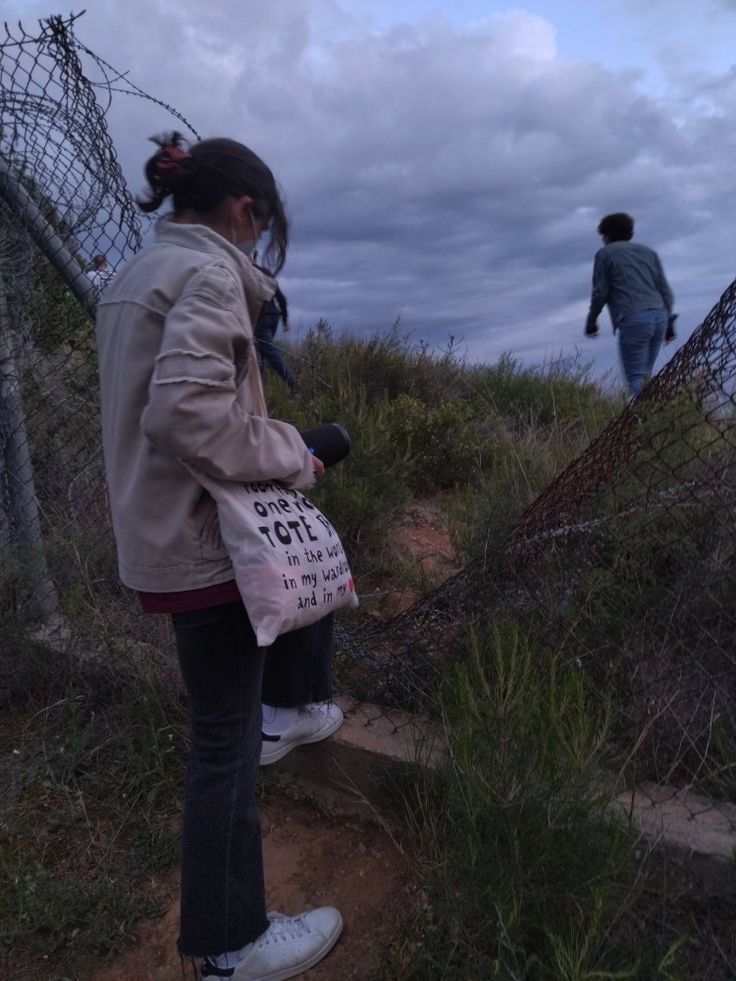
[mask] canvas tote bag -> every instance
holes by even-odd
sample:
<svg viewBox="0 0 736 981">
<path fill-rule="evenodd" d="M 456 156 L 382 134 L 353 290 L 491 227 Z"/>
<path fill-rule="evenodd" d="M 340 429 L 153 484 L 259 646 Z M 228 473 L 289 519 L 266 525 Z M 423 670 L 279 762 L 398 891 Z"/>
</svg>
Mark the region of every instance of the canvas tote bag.
<svg viewBox="0 0 736 981">
<path fill-rule="evenodd" d="M 340 538 L 331 523 L 302 492 L 284 487 L 275 482 L 242 484 L 218 480 L 193 467 L 187 467 L 216 502 L 221 535 L 234 567 L 235 578 L 259 646 L 270 646 L 280 634 L 314 623 L 340 608 L 357 606 L 358 601 L 351 572 Z"/>
</svg>

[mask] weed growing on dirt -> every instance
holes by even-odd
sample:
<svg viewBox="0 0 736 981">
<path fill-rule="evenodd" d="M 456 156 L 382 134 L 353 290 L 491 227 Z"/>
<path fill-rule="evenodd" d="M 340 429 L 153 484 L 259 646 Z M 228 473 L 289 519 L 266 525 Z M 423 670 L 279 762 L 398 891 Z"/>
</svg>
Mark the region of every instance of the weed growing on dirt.
<svg viewBox="0 0 736 981">
<path fill-rule="evenodd" d="M 155 879 L 174 865 L 178 857 L 178 809 L 185 751 L 183 707 L 175 691 L 166 691 L 119 650 L 84 660 L 73 650 L 54 650 L 6 636 L 0 638 L 2 777 L 3 820 L 0 850 L 0 963 L 8 977 L 81 976 L 95 959 L 122 949 L 129 942 L 134 920 L 157 913 L 171 901 Z"/>
<path fill-rule="evenodd" d="M 532 648 L 526 629 L 510 621 L 471 630 L 466 662 L 456 667 L 441 692 L 441 710 L 448 747 L 446 763 L 439 771 L 423 771 L 407 797 L 407 816 L 421 845 L 418 858 L 428 886 L 401 952 L 396 978 L 488 978 L 581 981 L 594 978 L 669 977 L 662 968 L 670 953 L 649 950 L 630 912 L 637 893 L 632 847 L 626 831 L 609 817 L 605 773 L 611 706 L 592 705 L 579 675 L 561 670 L 551 652 Z"/>
</svg>

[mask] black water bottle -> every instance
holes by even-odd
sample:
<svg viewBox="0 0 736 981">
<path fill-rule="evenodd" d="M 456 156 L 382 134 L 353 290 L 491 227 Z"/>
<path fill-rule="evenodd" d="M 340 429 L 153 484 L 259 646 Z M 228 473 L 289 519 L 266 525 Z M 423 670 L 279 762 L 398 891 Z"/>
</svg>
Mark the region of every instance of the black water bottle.
<svg viewBox="0 0 736 981">
<path fill-rule="evenodd" d="M 343 426 L 337 423 L 329 423 L 303 431 L 300 434 L 305 443 L 313 454 L 324 463 L 325 467 L 332 466 L 346 457 L 350 450 L 351 443 L 349 434 Z"/>
</svg>

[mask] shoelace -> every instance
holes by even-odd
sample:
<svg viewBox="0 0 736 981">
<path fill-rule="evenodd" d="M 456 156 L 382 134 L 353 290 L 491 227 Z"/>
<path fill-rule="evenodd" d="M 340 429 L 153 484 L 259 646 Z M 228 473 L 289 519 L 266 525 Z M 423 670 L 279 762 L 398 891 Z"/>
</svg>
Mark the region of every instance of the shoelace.
<svg viewBox="0 0 736 981">
<path fill-rule="evenodd" d="M 319 703 L 310 703 L 300 706 L 299 711 L 299 715 L 310 717 L 319 717 L 326 716 L 331 702 L 321 702 Z"/>
<path fill-rule="evenodd" d="M 299 939 L 312 931 L 301 916 L 289 917 L 276 913 L 269 914 L 270 928 L 256 940 L 257 946 L 265 946 L 271 943 L 277 944 L 292 939 Z"/>
<path fill-rule="evenodd" d="M 269 928 L 254 941 L 256 947 L 262 948 L 272 943 L 277 944 L 290 939 L 297 939 L 312 932 L 301 916 L 289 917 L 276 911 L 267 913 Z M 202 978 L 210 977 L 231 978 L 237 966 L 222 968 L 217 967 L 211 960 L 205 959 L 202 971 Z"/>
</svg>

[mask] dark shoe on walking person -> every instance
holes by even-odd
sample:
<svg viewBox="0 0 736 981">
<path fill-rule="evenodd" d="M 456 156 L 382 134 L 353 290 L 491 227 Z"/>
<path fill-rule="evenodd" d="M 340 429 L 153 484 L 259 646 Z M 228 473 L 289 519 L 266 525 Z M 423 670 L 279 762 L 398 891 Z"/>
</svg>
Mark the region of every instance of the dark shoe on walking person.
<svg viewBox="0 0 736 981">
<path fill-rule="evenodd" d="M 263 740 L 260 761 L 261 765 L 268 765 L 281 759 L 296 746 L 318 742 L 330 736 L 339 729 L 343 722 L 343 712 L 334 702 L 326 701 L 301 706 L 295 711 L 295 717 L 283 731 L 278 731 L 276 723 L 268 723 L 264 720 L 262 736 Z"/>
<path fill-rule="evenodd" d="M 333 907 L 321 907 L 290 918 L 275 912 L 268 913 L 270 924 L 267 930 L 253 942 L 237 952 L 212 958 L 205 958 L 201 974 L 201 979 L 230 979 L 234 981 L 282 981 L 305 972 L 315 965 L 330 951 L 337 941 L 342 930 L 342 919 L 338 910 Z"/>
</svg>

